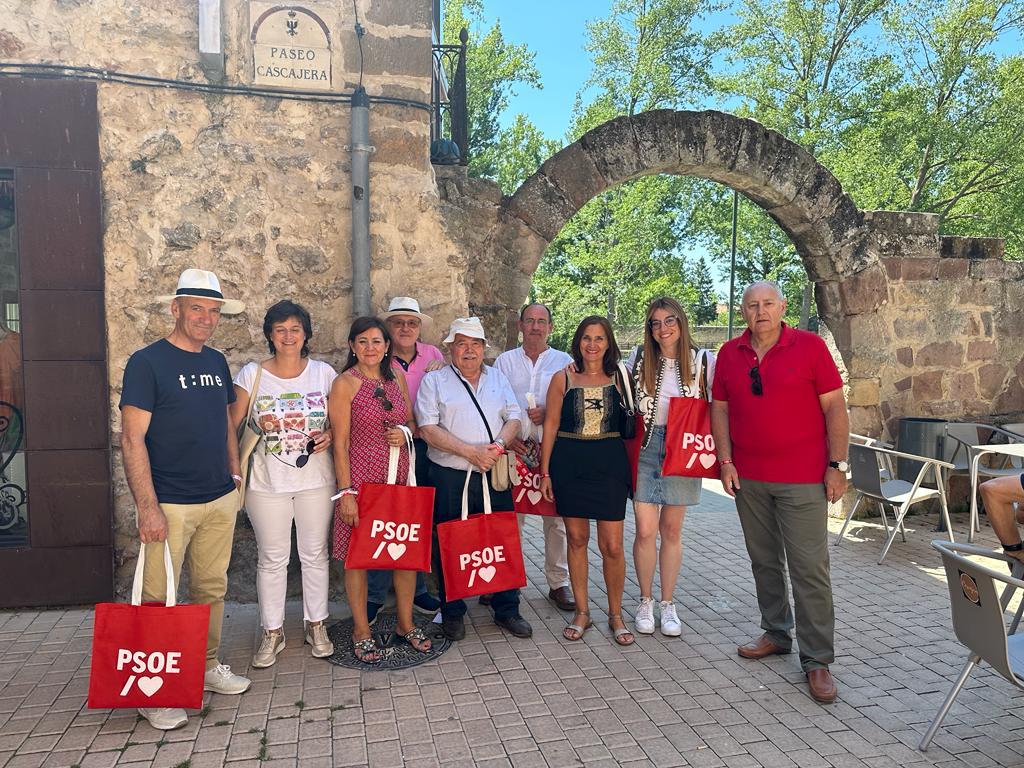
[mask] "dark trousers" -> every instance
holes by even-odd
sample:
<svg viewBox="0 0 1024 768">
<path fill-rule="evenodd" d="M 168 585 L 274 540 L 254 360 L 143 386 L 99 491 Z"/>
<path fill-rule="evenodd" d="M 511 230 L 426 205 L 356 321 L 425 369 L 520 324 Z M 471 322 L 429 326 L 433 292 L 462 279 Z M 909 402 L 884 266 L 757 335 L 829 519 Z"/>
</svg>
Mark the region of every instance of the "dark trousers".
<svg viewBox="0 0 1024 768">
<path fill-rule="evenodd" d="M 434 528 L 432 540 L 433 568 L 438 577 L 442 619 L 461 619 L 468 609 L 464 600 L 446 601 L 444 577 L 441 565 L 437 534 L 437 525 L 461 518 L 462 495 L 466 476 L 465 470 L 457 470 L 431 463 L 429 470 L 430 484 L 435 487 Z M 519 615 L 519 589 L 514 589 L 493 593 L 491 603 L 496 620 L 510 619 Z M 474 472 L 469 484 L 468 501 L 469 514 L 483 513 L 482 481 L 479 472 Z M 510 489 L 503 492 L 490 491 L 492 511 L 511 511 L 515 509 Z"/>
<path fill-rule="evenodd" d="M 368 589 L 368 602 L 382 604 L 386 602 L 387 595 L 392 583 L 393 575 L 392 570 L 382 570 L 375 569 L 367 571 Z M 429 479 L 429 467 L 431 463 L 427 455 L 427 444 L 421 439 L 415 437 L 414 442 L 416 461 L 415 477 L 418 486 L 429 487 L 431 483 Z M 427 589 L 423 573 L 418 573 L 416 578 L 415 597 L 425 593 Z"/>
</svg>

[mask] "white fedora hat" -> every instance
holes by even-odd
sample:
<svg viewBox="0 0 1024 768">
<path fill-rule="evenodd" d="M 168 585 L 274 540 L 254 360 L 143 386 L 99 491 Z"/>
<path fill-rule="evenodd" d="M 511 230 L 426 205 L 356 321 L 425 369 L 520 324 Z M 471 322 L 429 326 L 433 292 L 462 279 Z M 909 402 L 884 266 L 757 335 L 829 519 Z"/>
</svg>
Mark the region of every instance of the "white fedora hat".
<svg viewBox="0 0 1024 768">
<path fill-rule="evenodd" d="M 179 278 L 175 294 L 158 297 L 160 301 L 167 302 L 180 297 L 191 297 L 209 299 L 222 302 L 222 313 L 228 315 L 238 314 L 244 311 L 246 305 L 241 301 L 224 298 L 218 278 L 213 272 L 194 268 L 190 268 L 183 271 Z"/>
<path fill-rule="evenodd" d="M 487 343 L 485 332 L 479 317 L 464 317 L 453 320 L 448 336 L 444 339 L 443 343 L 452 343 L 458 333 L 459 334 L 472 338 L 480 339 Z"/>
<path fill-rule="evenodd" d="M 396 297 L 391 300 L 387 311 L 380 316 L 384 321 L 391 317 L 401 315 L 418 317 L 424 326 L 429 326 L 432 322 L 432 317 L 421 312 L 419 302 L 410 297 Z"/>
</svg>

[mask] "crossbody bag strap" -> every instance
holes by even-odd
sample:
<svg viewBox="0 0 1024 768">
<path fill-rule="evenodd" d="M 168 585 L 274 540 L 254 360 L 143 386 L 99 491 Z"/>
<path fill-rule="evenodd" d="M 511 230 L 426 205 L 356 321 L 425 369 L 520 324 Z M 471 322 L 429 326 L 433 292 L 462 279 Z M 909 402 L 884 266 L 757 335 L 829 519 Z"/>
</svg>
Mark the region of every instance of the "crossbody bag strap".
<svg viewBox="0 0 1024 768">
<path fill-rule="evenodd" d="M 239 425 L 238 434 L 239 440 L 244 433 L 245 426 L 252 417 L 252 410 L 254 402 L 258 392 L 258 389 L 263 369 L 262 365 L 257 361 L 257 373 L 248 398 L 247 408 L 245 413 L 245 417 Z"/>
<path fill-rule="evenodd" d="M 478 401 L 468 383 L 462 377 L 454 366 L 451 366 L 453 371 L 466 390 L 473 402 L 483 422 L 489 438 L 492 443 L 494 442 L 494 437 L 488 422 Z"/>
<path fill-rule="evenodd" d="M 708 387 L 707 374 L 707 362 L 708 350 L 701 350 L 701 354 L 699 355 L 700 367 L 699 389 L 701 398 L 710 403 L 711 399 Z"/>
</svg>

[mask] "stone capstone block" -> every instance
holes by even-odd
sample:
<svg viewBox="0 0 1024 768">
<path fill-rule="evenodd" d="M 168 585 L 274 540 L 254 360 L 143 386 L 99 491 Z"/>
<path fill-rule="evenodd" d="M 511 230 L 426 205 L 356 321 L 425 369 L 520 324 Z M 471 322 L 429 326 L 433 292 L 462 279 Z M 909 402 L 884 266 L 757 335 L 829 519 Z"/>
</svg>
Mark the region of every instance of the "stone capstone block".
<svg viewBox="0 0 1024 768">
<path fill-rule="evenodd" d="M 864 212 L 865 221 L 871 230 L 901 235 L 937 235 L 940 227 L 940 218 L 938 214 L 900 211 L 871 210 Z"/>
<path fill-rule="evenodd" d="M 792 202 L 807 178 L 815 172 L 820 163 L 804 149 L 777 132 L 766 128 L 755 120 L 744 119 L 743 132 L 734 170 L 747 175 L 747 195 L 764 207 L 774 207 Z"/>
<path fill-rule="evenodd" d="M 971 237 L 954 236 L 942 236 L 940 240 L 940 256 L 948 258 L 961 258 L 975 260 L 987 259 L 1002 260 L 1005 254 L 1005 240 L 1001 238 Z"/>
<path fill-rule="evenodd" d="M 648 111 L 634 116 L 631 122 L 640 163 L 651 173 L 680 173 L 680 155 L 677 144 L 678 135 L 674 111 L 665 109 Z"/>
<path fill-rule="evenodd" d="M 959 342 L 945 341 L 941 342 L 933 342 L 925 345 L 919 349 L 916 357 L 917 367 L 936 367 L 940 366 L 948 369 L 957 368 L 962 365 L 964 356 L 964 348 Z"/>
<path fill-rule="evenodd" d="M 631 123 L 632 118 L 622 115 L 587 132 L 579 139 L 579 143 L 587 152 L 598 171 L 610 186 L 644 175 L 646 171 L 636 145 L 636 137 Z"/>
<path fill-rule="evenodd" d="M 567 221 L 576 213 L 577 209 L 572 202 L 566 199 L 558 187 L 543 173 L 537 173 L 525 181 L 509 202 L 508 210 L 527 224 L 536 232 L 549 241 L 554 239 Z"/>
<path fill-rule="evenodd" d="M 705 156 L 704 152 L 706 128 L 702 112 L 680 110 L 674 113 L 674 121 L 676 137 L 676 146 L 679 154 L 680 172 L 695 171 L 705 165 Z"/>
<path fill-rule="evenodd" d="M 575 142 L 561 150 L 544 162 L 539 170 L 560 191 L 562 196 L 578 210 L 594 197 L 608 188 L 608 183 L 595 164 L 592 155 L 586 151 L 580 142 Z"/>
</svg>

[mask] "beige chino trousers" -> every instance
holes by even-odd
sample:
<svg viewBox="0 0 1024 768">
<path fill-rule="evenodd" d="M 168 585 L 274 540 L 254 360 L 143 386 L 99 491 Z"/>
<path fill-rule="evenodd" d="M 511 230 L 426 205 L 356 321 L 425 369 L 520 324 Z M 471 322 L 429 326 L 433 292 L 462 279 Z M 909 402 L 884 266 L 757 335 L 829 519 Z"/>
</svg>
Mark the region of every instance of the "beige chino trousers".
<svg viewBox="0 0 1024 768">
<path fill-rule="evenodd" d="M 196 604 L 209 604 L 211 609 L 208 631 L 206 665 L 207 670 L 217 666 L 223 619 L 228 567 L 231 556 L 235 522 L 240 505 L 238 491 L 233 491 L 205 504 L 160 504 L 167 519 L 168 539 L 176 584 L 180 584 L 182 566 L 187 560 L 191 603 Z M 143 601 L 164 602 L 166 598 L 166 578 L 164 565 L 163 542 L 147 544 L 143 586 Z"/>
</svg>

